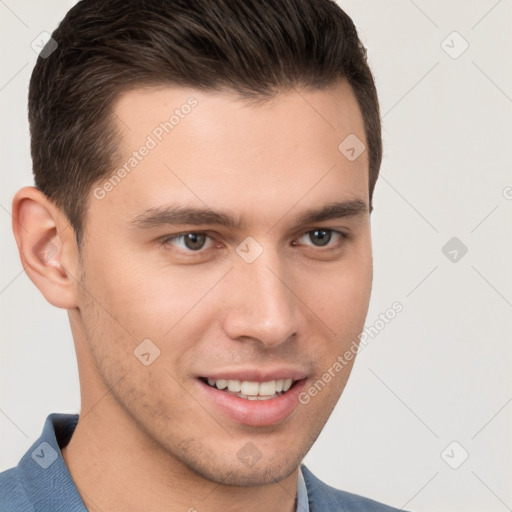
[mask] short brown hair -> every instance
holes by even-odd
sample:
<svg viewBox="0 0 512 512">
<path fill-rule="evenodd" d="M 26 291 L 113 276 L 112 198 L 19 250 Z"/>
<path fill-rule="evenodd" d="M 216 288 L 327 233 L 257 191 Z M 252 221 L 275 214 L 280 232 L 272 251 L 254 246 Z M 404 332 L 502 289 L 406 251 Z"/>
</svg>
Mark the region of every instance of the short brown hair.
<svg viewBox="0 0 512 512">
<path fill-rule="evenodd" d="M 351 18 L 332 0 L 82 0 L 70 10 L 52 35 L 58 46 L 49 56 L 41 53 L 32 74 L 29 91 L 29 116 L 33 165 L 36 186 L 66 214 L 80 242 L 88 196 L 94 184 L 112 172 L 117 160 L 118 137 L 111 107 L 122 92 L 140 86 L 173 84 L 207 90 L 226 89 L 249 99 L 271 97 L 281 90 L 297 86 L 321 89 L 344 77 L 354 90 L 364 121 L 369 162 L 370 205 L 382 158 L 381 126 L 377 93 L 364 49 Z"/>
</svg>

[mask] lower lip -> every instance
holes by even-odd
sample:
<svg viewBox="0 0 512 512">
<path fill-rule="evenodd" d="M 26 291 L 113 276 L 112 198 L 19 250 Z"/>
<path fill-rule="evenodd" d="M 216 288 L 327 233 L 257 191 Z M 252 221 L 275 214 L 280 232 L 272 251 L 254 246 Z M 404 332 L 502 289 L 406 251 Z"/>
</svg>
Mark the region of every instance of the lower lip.
<svg viewBox="0 0 512 512">
<path fill-rule="evenodd" d="M 227 416 L 239 423 L 252 426 L 265 426 L 278 424 L 291 414 L 299 404 L 298 397 L 305 385 L 306 379 L 298 381 L 285 393 L 276 398 L 265 400 L 251 400 L 240 398 L 208 385 L 200 379 L 197 379 L 201 389 L 214 404 Z"/>
</svg>

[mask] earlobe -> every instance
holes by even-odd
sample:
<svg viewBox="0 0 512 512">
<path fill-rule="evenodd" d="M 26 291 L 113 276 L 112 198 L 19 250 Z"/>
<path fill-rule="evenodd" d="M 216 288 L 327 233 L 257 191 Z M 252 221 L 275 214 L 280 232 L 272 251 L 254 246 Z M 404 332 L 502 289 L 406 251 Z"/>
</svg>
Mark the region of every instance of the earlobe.
<svg viewBox="0 0 512 512">
<path fill-rule="evenodd" d="M 34 187 L 23 187 L 15 196 L 13 200 L 13 229 L 23 267 L 27 274 L 48 301 L 56 307 L 68 309 L 73 309 L 77 307 L 76 293 L 76 278 L 75 274 L 78 262 L 78 253 L 73 229 L 60 209 L 54 204 L 40 191 Z"/>
</svg>

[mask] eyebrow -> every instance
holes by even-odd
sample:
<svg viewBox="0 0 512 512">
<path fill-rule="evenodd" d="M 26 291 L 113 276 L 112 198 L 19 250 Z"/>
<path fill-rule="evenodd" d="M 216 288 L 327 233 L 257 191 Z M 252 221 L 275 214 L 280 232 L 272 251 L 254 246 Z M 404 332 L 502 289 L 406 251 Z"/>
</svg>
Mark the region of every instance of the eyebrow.
<svg viewBox="0 0 512 512">
<path fill-rule="evenodd" d="M 131 224 L 139 228 L 152 228 L 167 225 L 220 225 L 232 230 L 241 229 L 244 224 L 242 220 L 224 212 L 216 211 L 206 208 L 202 208 L 175 206 L 150 208 L 132 220 Z M 312 224 L 334 219 L 359 216 L 363 216 L 369 212 L 368 205 L 361 199 L 354 199 L 345 201 L 330 203 L 318 209 L 309 209 L 301 213 L 295 220 L 295 224 L 300 225 Z"/>
</svg>

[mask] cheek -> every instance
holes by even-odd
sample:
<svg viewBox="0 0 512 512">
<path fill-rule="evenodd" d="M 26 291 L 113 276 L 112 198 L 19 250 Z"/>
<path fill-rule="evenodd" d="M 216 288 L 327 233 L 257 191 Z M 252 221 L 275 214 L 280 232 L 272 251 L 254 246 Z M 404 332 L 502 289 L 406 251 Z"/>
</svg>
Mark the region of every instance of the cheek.
<svg viewBox="0 0 512 512">
<path fill-rule="evenodd" d="M 180 309 L 178 296 L 176 303 L 171 301 L 171 294 L 164 296 L 164 285 L 138 279 L 133 275 L 118 284 L 104 275 L 97 274 L 94 279 L 85 279 L 83 284 L 87 291 L 83 295 L 81 303 L 81 313 L 86 332 L 87 342 L 97 370 L 106 386 L 112 390 L 113 395 L 131 411 L 138 409 L 150 418 L 177 418 L 191 409 L 197 414 L 196 406 L 187 399 L 187 376 L 180 369 L 190 367 L 190 356 L 191 340 L 199 336 L 198 327 L 185 316 L 177 316 L 172 308 Z M 141 293 L 134 294 L 134 284 L 154 287 L 154 294 L 146 294 L 145 289 L 138 288 Z M 149 353 L 150 363 L 145 365 L 141 353 Z"/>
<path fill-rule="evenodd" d="M 174 265 L 166 260 L 161 254 L 156 257 L 143 258 L 117 252 L 115 260 L 108 254 L 115 254 L 116 250 L 112 247 L 102 252 L 103 256 L 98 254 L 90 264 L 96 290 L 103 304 L 108 305 L 108 311 L 116 319 L 135 337 L 140 339 L 155 337 L 160 339 L 168 335 L 179 326 L 184 318 L 197 314 L 197 305 L 201 303 L 227 270 L 223 268 L 186 265 Z"/>
<path fill-rule="evenodd" d="M 320 267 L 314 272 L 304 273 L 300 280 L 300 297 L 304 299 L 307 305 L 318 318 L 318 322 L 322 321 L 330 335 L 347 342 L 358 335 L 362 330 L 368 309 L 371 291 L 373 274 L 372 266 L 371 249 L 367 248 L 363 250 L 355 250 L 349 255 L 331 266 Z"/>
<path fill-rule="evenodd" d="M 195 269 L 191 266 L 175 266 L 159 262 L 156 266 L 120 257 L 113 271 L 108 271 L 108 265 L 99 265 L 100 257 L 89 263 L 88 275 L 93 276 L 88 280 L 87 288 L 92 291 L 97 302 L 92 302 L 86 323 L 95 329 L 89 336 L 97 364 L 103 367 L 102 372 L 113 383 L 126 371 L 131 370 L 130 377 L 123 381 L 126 395 L 133 397 L 152 389 L 172 389 L 179 394 L 183 390 L 177 383 L 187 385 L 187 369 L 192 367 L 198 341 L 208 338 L 208 331 L 215 322 L 217 309 L 213 300 L 215 285 L 227 271 L 223 268 L 205 267 Z M 148 338 L 155 347 L 159 357 L 149 366 L 142 366 L 134 353 L 142 342 Z M 136 386 L 129 386 L 129 382 L 137 382 Z M 154 400 L 165 399 L 155 395 Z M 164 370 L 171 371 L 172 377 Z M 100 269 L 93 273 L 92 268 Z M 176 400 L 182 399 L 175 395 Z M 98 305 L 105 305 L 105 309 Z"/>
</svg>

